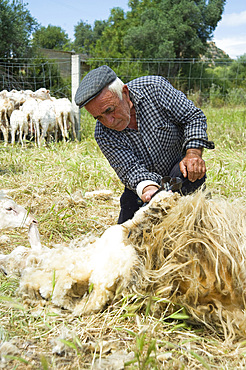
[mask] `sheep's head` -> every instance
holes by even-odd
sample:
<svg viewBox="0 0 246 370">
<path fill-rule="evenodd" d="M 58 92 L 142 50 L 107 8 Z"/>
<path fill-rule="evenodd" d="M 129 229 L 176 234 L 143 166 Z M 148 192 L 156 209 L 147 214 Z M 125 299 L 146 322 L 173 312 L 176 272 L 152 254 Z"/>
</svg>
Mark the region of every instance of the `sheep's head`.
<svg viewBox="0 0 246 370">
<path fill-rule="evenodd" d="M 21 206 L 16 204 L 11 198 L 6 197 L 6 195 L 4 195 L 0 194 L 0 229 L 12 228 L 23 227 L 28 227 L 31 223 L 37 224 L 37 220 L 29 213 L 28 213 L 26 209 Z"/>
</svg>

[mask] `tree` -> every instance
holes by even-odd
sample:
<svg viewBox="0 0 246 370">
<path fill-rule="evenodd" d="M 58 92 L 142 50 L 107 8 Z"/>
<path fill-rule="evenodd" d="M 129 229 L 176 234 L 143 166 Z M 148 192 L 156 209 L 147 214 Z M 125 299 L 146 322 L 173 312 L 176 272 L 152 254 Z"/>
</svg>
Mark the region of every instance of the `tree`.
<svg viewBox="0 0 246 370">
<path fill-rule="evenodd" d="M 31 54 L 30 37 L 31 33 L 34 31 L 37 25 L 37 21 L 32 17 L 30 13 L 26 8 L 21 1 L 17 0 L 11 2 L 8 0 L 0 0 L 0 58 L 4 58 L 15 57 L 17 58 L 26 57 Z"/>
<path fill-rule="evenodd" d="M 131 9 L 126 15 L 121 8 L 113 8 L 107 23 L 98 41 L 94 50 L 96 56 L 108 57 L 151 58 L 195 58 L 205 53 L 207 46 L 207 42 L 211 37 L 221 17 L 226 0 L 130 0 L 128 4 Z"/>
<path fill-rule="evenodd" d="M 128 23 L 124 13 L 123 9 L 118 7 L 114 7 L 111 11 L 109 18 L 104 28 L 100 38 L 96 41 L 96 45 L 93 51 L 95 56 L 100 57 L 111 57 L 116 58 L 127 57 L 129 54 L 124 44 L 124 38 L 127 31 L 127 27 Z"/>
<path fill-rule="evenodd" d="M 74 35 L 75 35 L 74 47 L 75 51 L 87 54 L 91 53 L 94 47 L 97 40 L 101 37 L 104 30 L 108 22 L 104 21 L 95 20 L 94 25 L 93 29 L 92 26 L 81 20 L 75 27 L 75 31 Z"/>
<path fill-rule="evenodd" d="M 178 58 L 193 58 L 198 57 L 206 51 L 207 43 L 221 18 L 226 0 L 162 0 L 133 0 L 128 3 L 132 8 L 134 15 L 134 25 L 130 26 L 126 33 L 124 40 L 126 47 L 135 50 L 135 57 L 140 56 L 150 58 L 160 58 L 172 56 Z M 128 13 L 128 17 L 132 16 Z"/>
<path fill-rule="evenodd" d="M 81 20 L 74 28 L 75 32 L 74 33 L 75 39 L 74 43 L 74 47 L 75 51 L 83 53 L 89 53 L 90 51 L 91 46 L 93 42 L 93 31 L 91 25 L 90 25 L 85 22 Z"/>
<path fill-rule="evenodd" d="M 61 27 L 55 26 L 49 24 L 47 27 L 42 26 L 33 33 L 32 45 L 39 48 L 56 49 L 60 50 L 64 48 L 69 42 L 70 41 L 67 34 Z"/>
</svg>

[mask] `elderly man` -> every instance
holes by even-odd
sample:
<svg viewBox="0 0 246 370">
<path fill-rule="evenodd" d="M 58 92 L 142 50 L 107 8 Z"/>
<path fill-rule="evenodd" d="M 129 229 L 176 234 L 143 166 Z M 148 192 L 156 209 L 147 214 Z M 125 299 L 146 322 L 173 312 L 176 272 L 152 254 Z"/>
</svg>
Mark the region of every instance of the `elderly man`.
<svg viewBox="0 0 246 370">
<path fill-rule="evenodd" d="M 89 72 L 83 79 L 76 93 L 75 102 L 80 108 L 84 106 L 89 113 L 96 119 L 95 138 L 101 150 L 125 186 L 125 190 L 121 197 L 121 210 L 118 223 L 122 223 L 131 218 L 143 203 L 148 202 L 160 186 L 163 176 L 180 177 L 182 180 L 182 186 L 181 193 L 185 195 L 193 192 L 205 182 L 206 174 L 206 167 L 202 156 L 203 148 L 213 149 L 215 143 L 208 141 L 206 132 L 207 127 L 205 115 L 180 91 L 176 90 L 166 79 L 160 76 L 148 76 L 137 78 L 125 84 L 120 80 L 112 69 L 105 65 Z"/>
</svg>

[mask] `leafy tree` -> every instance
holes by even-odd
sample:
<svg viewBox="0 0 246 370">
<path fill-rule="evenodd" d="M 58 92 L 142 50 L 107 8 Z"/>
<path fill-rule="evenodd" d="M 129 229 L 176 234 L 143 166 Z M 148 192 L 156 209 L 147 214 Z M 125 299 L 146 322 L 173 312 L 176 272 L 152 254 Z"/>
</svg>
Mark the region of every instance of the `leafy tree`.
<svg viewBox="0 0 246 370">
<path fill-rule="evenodd" d="M 94 56 L 105 58 L 109 57 L 116 58 L 120 58 L 130 56 L 130 54 L 127 50 L 124 44 L 124 37 L 127 30 L 128 22 L 125 16 L 124 10 L 118 7 L 114 7 L 111 11 L 110 15 L 102 33 L 101 37 L 96 41 L 96 45 L 93 51 Z"/>
<path fill-rule="evenodd" d="M 74 47 L 75 51 L 82 53 L 89 53 L 90 51 L 91 46 L 93 42 L 93 31 L 91 25 L 90 25 L 85 22 L 81 20 L 74 28 L 75 32 L 74 33 L 75 39 L 74 43 Z"/>
<path fill-rule="evenodd" d="M 207 41 L 211 38 L 213 33 L 222 14 L 226 0 L 130 0 L 128 3 L 131 9 L 126 15 L 121 8 L 113 8 L 107 23 L 100 38 L 97 42 L 94 51 L 95 56 L 119 58 L 119 57 L 142 58 L 196 58 L 205 53 L 207 46 Z"/>
<path fill-rule="evenodd" d="M 13 1 L 5 0 L 0 0 L 0 58 L 4 58 L 15 57 L 17 58 L 26 57 L 31 53 L 30 41 L 30 36 L 33 31 L 37 25 L 36 19 L 32 17 L 30 13 L 22 2 L 18 0 Z"/>
<path fill-rule="evenodd" d="M 206 51 L 207 43 L 221 18 L 225 3 L 225 0 L 195 0 L 133 0 L 128 3 L 132 7 L 133 17 L 128 13 L 128 17 L 131 17 L 134 21 L 127 31 L 124 39 L 126 48 L 135 49 L 135 57 L 140 56 L 147 58 L 163 58 L 172 56 L 178 58 L 193 58 L 198 57 Z"/>
<path fill-rule="evenodd" d="M 81 20 L 75 27 L 75 36 L 74 47 L 75 51 L 87 54 L 91 54 L 97 40 L 101 37 L 104 30 L 107 24 L 107 21 L 103 21 L 97 20 L 94 22 L 94 26 L 92 29 L 92 26 Z"/>
<path fill-rule="evenodd" d="M 151 8 L 142 10 L 141 15 L 134 24 L 128 29 L 124 38 L 124 43 L 125 47 L 129 50 L 133 58 L 174 58 L 175 56 L 174 43 L 172 38 L 166 36 L 170 33 L 167 20 L 160 19 L 159 9 L 152 7 Z"/>
<path fill-rule="evenodd" d="M 94 22 L 93 35 L 93 41 L 95 42 L 101 37 L 104 30 L 107 25 L 108 22 L 106 20 L 100 21 L 102 20 L 97 20 Z"/>
<path fill-rule="evenodd" d="M 54 26 L 49 24 L 47 27 L 41 26 L 33 33 L 32 45 L 39 48 L 56 49 L 60 50 L 64 48 L 69 42 L 70 41 L 67 34 L 62 28 L 58 26 Z"/>
</svg>

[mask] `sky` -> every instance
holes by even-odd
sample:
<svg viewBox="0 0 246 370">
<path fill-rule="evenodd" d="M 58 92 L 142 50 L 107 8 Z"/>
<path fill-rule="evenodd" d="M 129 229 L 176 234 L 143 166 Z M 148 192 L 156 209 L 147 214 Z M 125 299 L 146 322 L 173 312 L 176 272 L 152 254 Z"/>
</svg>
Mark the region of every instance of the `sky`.
<svg viewBox="0 0 246 370">
<path fill-rule="evenodd" d="M 30 0 L 24 1 L 31 14 L 41 25 L 46 27 L 50 24 L 56 26 L 60 26 L 68 35 L 70 39 L 74 39 L 74 26 L 78 24 L 81 20 L 93 26 L 95 20 L 107 20 L 110 14 L 110 10 L 114 7 L 121 7 L 124 11 L 128 11 L 128 0 Z M 227 53 L 230 57 L 235 59 L 240 56 L 246 53 L 246 0 L 228 0 L 225 6 L 222 18 L 213 34 L 212 42 L 214 41 L 218 47 Z"/>
</svg>

